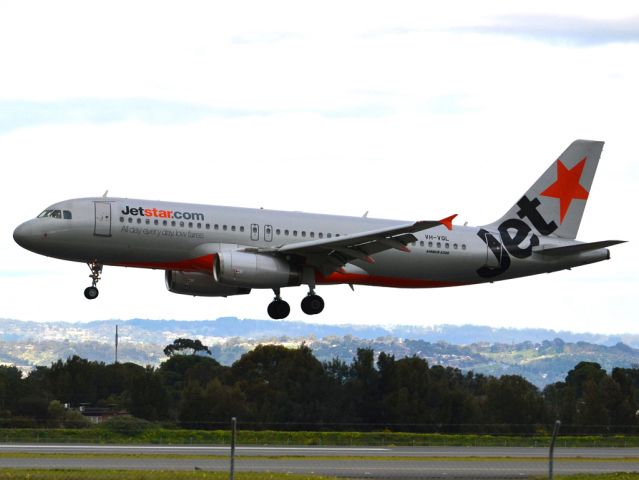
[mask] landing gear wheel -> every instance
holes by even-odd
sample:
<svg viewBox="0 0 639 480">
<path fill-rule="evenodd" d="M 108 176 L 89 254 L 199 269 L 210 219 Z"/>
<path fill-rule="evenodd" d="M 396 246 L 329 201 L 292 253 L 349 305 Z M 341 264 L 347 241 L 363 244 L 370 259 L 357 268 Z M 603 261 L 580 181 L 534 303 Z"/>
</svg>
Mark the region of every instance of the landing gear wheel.
<svg viewBox="0 0 639 480">
<path fill-rule="evenodd" d="M 102 271 L 102 266 L 97 260 L 93 260 L 93 261 L 87 264 L 91 271 L 91 275 L 89 276 L 92 280 L 92 286 L 88 287 L 84 290 L 84 295 L 86 299 L 92 300 L 98 297 L 99 292 L 96 286 L 100 279 L 100 275 Z"/>
<path fill-rule="evenodd" d="M 309 294 L 302 300 L 301 304 L 301 308 L 304 313 L 308 315 L 314 315 L 318 314 L 323 311 L 325 305 L 323 300 L 320 296 L 313 294 Z"/>
<path fill-rule="evenodd" d="M 97 288 L 93 286 L 89 287 L 87 287 L 84 291 L 84 295 L 87 299 L 92 300 L 98 297 L 99 292 Z"/>
<path fill-rule="evenodd" d="M 267 311 L 270 317 L 274 319 L 281 319 L 285 318 L 289 315 L 290 311 L 290 305 L 286 301 L 279 299 L 275 299 L 268 305 Z"/>
</svg>

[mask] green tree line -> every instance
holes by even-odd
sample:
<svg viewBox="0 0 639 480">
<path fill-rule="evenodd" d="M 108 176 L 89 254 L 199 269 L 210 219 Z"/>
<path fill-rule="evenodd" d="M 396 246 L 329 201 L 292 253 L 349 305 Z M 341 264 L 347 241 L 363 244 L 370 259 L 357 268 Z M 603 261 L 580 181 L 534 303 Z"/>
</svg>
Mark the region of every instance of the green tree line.
<svg viewBox="0 0 639 480">
<path fill-rule="evenodd" d="M 636 433 L 639 428 L 638 409 L 639 369 L 616 368 L 609 374 L 598 363 L 581 362 L 570 371 L 564 381 L 549 385 L 542 391 L 520 376 L 512 375 L 493 377 L 428 363 L 419 357 L 400 358 L 382 352 L 376 357 L 372 349 L 358 349 L 350 365 L 338 359 L 320 363 L 306 344 L 294 349 L 271 345 L 260 345 L 229 366 L 223 366 L 209 356 L 201 354 L 207 347 L 187 343 L 190 354 L 183 354 L 177 340 L 167 352 L 168 359 L 156 368 L 129 363 L 104 364 L 74 356 L 45 367 L 38 367 L 24 377 L 16 367 L 0 366 L 0 421 L 4 426 L 73 425 L 82 420 L 71 410 L 64 410 L 63 405 L 105 407 L 143 419 L 188 428 L 217 428 L 228 425 L 229 418 L 235 415 L 247 428 L 298 429 L 316 430 L 329 429 L 463 432 L 534 433 L 560 418 L 565 432 L 602 433 Z"/>
</svg>

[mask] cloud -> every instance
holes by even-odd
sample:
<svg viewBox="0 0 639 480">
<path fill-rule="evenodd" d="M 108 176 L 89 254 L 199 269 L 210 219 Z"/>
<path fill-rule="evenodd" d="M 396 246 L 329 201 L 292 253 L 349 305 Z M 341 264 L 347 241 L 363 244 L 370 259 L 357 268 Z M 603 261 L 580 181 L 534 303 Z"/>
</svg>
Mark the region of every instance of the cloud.
<svg viewBox="0 0 639 480">
<path fill-rule="evenodd" d="M 639 43 L 639 16 L 620 19 L 599 19 L 569 16 L 543 15 L 511 15 L 498 17 L 495 21 L 486 25 L 478 25 L 455 28 L 454 31 L 460 32 L 517 36 L 547 43 L 559 44 L 563 43 L 573 46 L 585 47 L 618 43 Z"/>
<path fill-rule="evenodd" d="M 168 101 L 153 99 L 108 99 L 88 98 L 50 101 L 0 100 L 0 134 L 7 133 L 17 129 L 44 125 L 97 124 L 107 124 L 134 120 L 151 125 L 177 125 L 193 123 L 209 118 L 222 118 L 229 119 L 245 117 L 262 117 L 274 115 L 311 114 L 329 118 L 375 118 L 392 114 L 393 110 L 390 106 L 376 100 L 371 102 L 367 100 L 338 108 L 328 108 L 322 109 L 312 105 L 297 108 L 265 109 L 250 109 L 226 107 L 213 107 L 202 104 Z"/>
<path fill-rule="evenodd" d="M 233 36 L 230 43 L 237 45 L 268 44 L 271 44 L 293 39 L 298 39 L 303 37 L 298 34 L 287 32 L 271 32 L 267 33 L 257 33 Z"/>
<path fill-rule="evenodd" d="M 54 124 L 102 124 L 133 120 L 159 125 L 192 123 L 211 116 L 230 118 L 245 116 L 258 116 L 270 114 L 266 111 L 234 109 L 230 108 L 214 108 L 198 104 L 148 99 L 105 99 L 89 98 L 87 99 L 72 99 L 56 101 L 36 101 L 8 100 L 0 101 L 0 134 L 20 128 Z"/>
</svg>

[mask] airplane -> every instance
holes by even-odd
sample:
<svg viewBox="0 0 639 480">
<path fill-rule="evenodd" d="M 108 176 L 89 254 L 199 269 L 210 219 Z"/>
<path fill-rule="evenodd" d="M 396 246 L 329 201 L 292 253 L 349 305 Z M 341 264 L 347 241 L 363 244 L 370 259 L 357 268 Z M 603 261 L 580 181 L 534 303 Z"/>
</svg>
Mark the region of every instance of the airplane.
<svg viewBox="0 0 639 480">
<path fill-rule="evenodd" d="M 18 226 L 12 235 L 19 245 L 36 253 L 60 259 L 88 263 L 92 284 L 83 291 L 86 298 L 92 300 L 98 297 L 97 285 L 104 265 L 165 270 L 165 285 L 170 292 L 198 296 L 223 297 L 250 293 L 252 289 L 272 289 L 275 295 L 267 310 L 270 318 L 283 319 L 290 314 L 290 306 L 281 296 L 281 288 L 303 285 L 308 286 L 308 293 L 301 302 L 302 311 L 311 316 L 324 310 L 324 300 L 314 292 L 318 285 L 339 284 L 413 288 L 451 287 L 499 281 L 567 269 L 610 259 L 608 247 L 624 242 L 619 240 L 586 242 L 575 241 L 604 142 L 576 139 L 504 215 L 495 222 L 477 227 L 453 225 L 454 214 L 440 220 L 404 221 L 356 217 L 107 197 L 95 197 L 66 200 L 49 206 L 35 218 Z"/>
</svg>

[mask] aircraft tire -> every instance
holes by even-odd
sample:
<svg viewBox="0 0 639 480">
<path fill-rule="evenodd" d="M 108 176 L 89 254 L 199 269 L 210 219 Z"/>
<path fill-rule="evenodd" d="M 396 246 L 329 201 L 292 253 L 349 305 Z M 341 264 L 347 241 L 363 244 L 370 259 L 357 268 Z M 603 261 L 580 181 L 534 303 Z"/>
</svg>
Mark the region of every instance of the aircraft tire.
<svg viewBox="0 0 639 480">
<path fill-rule="evenodd" d="M 290 305 L 286 301 L 282 300 L 275 300 L 269 304 L 267 311 L 270 317 L 274 319 L 281 319 L 285 318 L 289 315 L 290 311 Z"/>
<path fill-rule="evenodd" d="M 323 300 L 320 296 L 313 294 L 314 295 L 309 295 L 304 298 L 301 303 L 301 307 L 303 312 L 308 315 L 315 315 L 321 313 L 323 310 L 325 305 Z"/>
<path fill-rule="evenodd" d="M 92 287 L 87 287 L 84 291 L 84 295 L 86 299 L 92 300 L 98 297 L 99 293 L 98 289 L 96 287 L 90 286 Z"/>
</svg>

